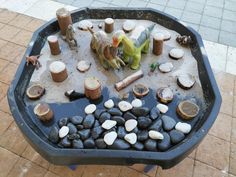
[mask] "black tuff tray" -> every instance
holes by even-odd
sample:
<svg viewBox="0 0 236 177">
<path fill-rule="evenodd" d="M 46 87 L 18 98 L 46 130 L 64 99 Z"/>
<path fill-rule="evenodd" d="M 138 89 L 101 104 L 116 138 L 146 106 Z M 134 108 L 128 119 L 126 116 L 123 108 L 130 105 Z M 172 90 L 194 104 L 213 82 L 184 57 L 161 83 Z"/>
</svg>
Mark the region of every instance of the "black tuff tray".
<svg viewBox="0 0 236 177">
<path fill-rule="evenodd" d="M 56 19 L 51 20 L 34 32 L 33 36 L 26 51 L 8 91 L 8 99 L 11 111 L 18 126 L 27 140 L 35 150 L 51 163 L 59 165 L 92 164 L 128 165 L 131 165 L 136 163 L 155 164 L 161 166 L 166 169 L 175 165 L 183 159 L 194 150 L 194 149 L 201 141 L 207 133 L 213 124 L 218 114 L 221 103 L 221 96 L 212 71 L 208 59 L 201 37 L 195 30 L 173 17 L 162 12 L 152 9 L 113 8 L 98 9 L 88 8 L 84 8 L 72 12 L 72 19 L 74 23 L 84 19 L 104 19 L 108 17 L 111 17 L 115 19 L 143 19 L 152 21 L 177 32 L 183 35 L 190 35 L 194 41 L 194 43 L 191 47 L 191 52 L 196 59 L 198 64 L 198 70 L 201 84 L 203 89 L 205 100 L 208 106 L 206 110 L 199 120 L 195 124 L 190 134 L 182 142 L 165 152 L 153 152 L 145 151 L 97 149 L 62 149 L 50 143 L 46 136 L 32 119 L 32 112 L 26 108 L 25 97 L 25 91 L 29 83 L 34 67 L 31 65 L 27 67 L 26 64 L 25 56 L 35 55 L 39 54 L 46 41 L 47 36 L 59 31 L 58 23 Z M 63 106 L 65 110 L 69 109 L 69 103 Z M 63 111 L 57 112 L 59 114 L 67 111 Z"/>
</svg>

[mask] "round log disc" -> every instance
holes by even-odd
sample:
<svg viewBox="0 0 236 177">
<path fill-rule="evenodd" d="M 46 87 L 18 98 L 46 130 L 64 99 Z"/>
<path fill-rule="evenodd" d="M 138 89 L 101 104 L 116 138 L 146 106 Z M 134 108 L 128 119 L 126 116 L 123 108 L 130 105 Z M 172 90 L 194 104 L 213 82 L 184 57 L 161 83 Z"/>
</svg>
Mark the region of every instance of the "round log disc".
<svg viewBox="0 0 236 177">
<path fill-rule="evenodd" d="M 45 88 L 39 84 L 35 84 L 33 85 L 29 87 L 28 87 L 26 92 L 27 96 L 31 99 L 39 99 L 45 92 Z"/>
<path fill-rule="evenodd" d="M 199 106 L 192 102 L 193 101 L 186 100 L 181 102 L 180 102 L 178 106 L 177 107 L 176 111 L 180 117 L 182 117 L 184 119 L 189 120 L 195 117 L 199 112 Z"/>
<path fill-rule="evenodd" d="M 193 76 L 190 74 L 183 74 L 177 77 L 177 84 L 182 88 L 186 90 L 190 89 L 191 88 L 192 88 L 195 83 L 195 79 L 194 76 Z"/>
<path fill-rule="evenodd" d="M 160 102 L 165 103 L 165 104 L 170 102 L 172 101 L 174 96 L 172 90 L 170 88 L 166 87 L 161 87 L 163 88 L 159 88 L 157 91 L 156 95 L 157 97 L 160 101 Z"/>
<path fill-rule="evenodd" d="M 94 100 L 100 98 L 101 94 L 101 85 L 99 80 L 95 77 L 89 77 L 85 79 L 84 84 L 85 94 L 87 98 Z"/>
<path fill-rule="evenodd" d="M 136 97 L 140 98 L 146 96 L 149 92 L 149 88 L 142 84 L 135 84 L 133 88 L 133 92 Z"/>
</svg>

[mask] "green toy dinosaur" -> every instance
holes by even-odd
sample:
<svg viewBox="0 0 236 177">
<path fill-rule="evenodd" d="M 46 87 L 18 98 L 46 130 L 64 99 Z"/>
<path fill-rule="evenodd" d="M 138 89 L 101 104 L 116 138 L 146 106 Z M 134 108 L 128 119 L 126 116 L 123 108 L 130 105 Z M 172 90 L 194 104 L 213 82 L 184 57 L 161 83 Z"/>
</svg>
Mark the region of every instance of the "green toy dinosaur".
<svg viewBox="0 0 236 177">
<path fill-rule="evenodd" d="M 146 28 L 143 26 L 137 26 L 132 33 L 130 37 L 127 37 L 124 31 L 120 30 L 115 33 L 112 38 L 112 42 L 114 47 L 118 47 L 121 42 L 123 45 L 124 62 L 127 63 L 129 62 L 129 58 L 132 57 L 133 60 L 130 68 L 135 70 L 139 68 L 141 56 L 141 53 L 147 53 L 149 49 L 150 38 L 150 34 L 153 29 L 155 25 L 156 24 L 154 24 Z"/>
</svg>

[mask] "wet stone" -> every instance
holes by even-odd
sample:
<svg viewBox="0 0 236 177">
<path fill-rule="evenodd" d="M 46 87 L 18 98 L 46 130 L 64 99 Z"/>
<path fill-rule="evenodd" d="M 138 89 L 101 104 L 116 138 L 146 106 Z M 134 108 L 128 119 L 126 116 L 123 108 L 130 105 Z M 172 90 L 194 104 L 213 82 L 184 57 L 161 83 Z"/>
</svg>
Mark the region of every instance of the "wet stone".
<svg viewBox="0 0 236 177">
<path fill-rule="evenodd" d="M 132 133 L 136 133 L 137 134 L 139 130 L 136 126 L 131 132 Z"/>
<path fill-rule="evenodd" d="M 126 112 L 123 117 L 124 117 L 125 120 L 133 119 L 137 119 L 137 117 L 133 114 L 130 112 Z"/>
<path fill-rule="evenodd" d="M 150 118 L 141 116 L 142 117 L 138 117 L 138 127 L 142 129 L 147 129 L 145 128 L 149 127 L 152 122 L 152 120 Z"/>
<path fill-rule="evenodd" d="M 78 125 L 76 126 L 78 130 L 83 130 L 84 128 L 84 126 L 82 125 Z"/>
<path fill-rule="evenodd" d="M 156 150 L 157 145 L 157 141 L 149 139 L 147 141 L 146 140 L 144 145 L 146 150 L 147 149 L 149 151 L 156 151 L 157 149 Z"/>
<path fill-rule="evenodd" d="M 81 141 L 82 140 L 76 139 L 72 141 L 72 147 L 78 149 L 83 149 L 84 147 L 83 142 Z"/>
<path fill-rule="evenodd" d="M 123 117 L 119 116 L 114 116 L 110 118 L 112 119 L 110 120 L 113 120 L 117 122 L 117 125 L 124 125 L 125 121 L 125 119 Z"/>
<path fill-rule="evenodd" d="M 76 139 L 80 139 L 80 135 L 75 133 L 76 134 L 70 134 L 68 135 L 68 139 L 72 140 Z"/>
<path fill-rule="evenodd" d="M 107 120 L 110 120 L 111 116 L 109 113 L 105 112 L 101 114 L 99 118 L 99 122 L 102 124 L 103 123 Z"/>
<path fill-rule="evenodd" d="M 117 133 L 119 138 L 123 139 L 124 137 L 127 133 L 124 127 L 123 126 L 119 126 L 117 129 Z"/>
<path fill-rule="evenodd" d="M 78 133 L 80 136 L 82 140 L 83 140 L 87 139 L 90 135 L 90 129 L 83 129 L 85 130 L 78 131 Z"/>
<path fill-rule="evenodd" d="M 75 125 L 81 124 L 83 121 L 83 117 L 79 116 L 74 116 L 69 119 L 71 123 L 73 123 Z"/>
<path fill-rule="evenodd" d="M 62 146 L 67 148 L 71 147 L 71 142 L 68 138 L 67 136 L 63 138 L 60 143 Z"/>
<path fill-rule="evenodd" d="M 106 148 L 106 144 L 103 139 L 98 139 L 94 141 L 96 142 L 95 143 L 97 147 L 97 148 L 101 149 L 105 149 Z"/>
<path fill-rule="evenodd" d="M 184 133 L 180 132 L 182 131 L 177 130 L 173 129 L 175 130 L 170 131 L 169 135 L 170 135 L 171 142 L 174 144 L 176 144 L 182 141 L 185 137 Z"/>
<path fill-rule="evenodd" d="M 155 120 L 149 128 L 149 130 L 153 130 L 160 131 L 162 128 L 162 120 L 160 119 L 156 119 L 158 120 Z"/>
<path fill-rule="evenodd" d="M 109 113 L 113 116 L 122 116 L 123 113 L 117 108 L 112 108 L 108 110 L 108 114 Z"/>
<path fill-rule="evenodd" d="M 167 131 L 168 131 L 172 130 L 175 126 L 176 125 L 176 121 L 172 118 L 168 116 L 164 115 L 161 117 L 163 124 L 163 129 Z"/>
<path fill-rule="evenodd" d="M 171 142 L 169 134 L 165 132 L 162 132 L 162 134 L 164 137 L 164 139 L 163 139 L 159 141 L 158 140 L 157 146 L 159 150 L 164 151 L 165 151 L 170 148 L 171 144 Z"/>
<path fill-rule="evenodd" d="M 116 126 L 117 122 L 113 120 L 107 120 L 102 124 L 102 128 L 107 129 L 105 130 L 109 130 L 115 126 Z"/>
<path fill-rule="evenodd" d="M 58 121 L 58 124 L 60 128 L 64 126 L 66 126 L 69 121 L 70 120 L 66 117 L 62 118 Z"/>
<path fill-rule="evenodd" d="M 60 128 L 59 132 L 59 136 L 60 138 L 64 138 L 69 132 L 69 127 L 65 126 L 64 126 Z"/>
<path fill-rule="evenodd" d="M 105 109 L 97 109 L 94 114 L 94 115 L 98 120 L 99 118 L 102 113 L 106 111 Z"/>
<path fill-rule="evenodd" d="M 95 120 L 94 127 L 100 126 L 100 124 L 98 120 Z"/>
<path fill-rule="evenodd" d="M 135 149 L 140 151 L 144 149 L 144 145 L 142 143 L 138 142 L 136 142 L 133 146 Z"/>
<path fill-rule="evenodd" d="M 153 120 L 157 119 L 159 117 L 160 113 L 159 109 L 157 107 L 153 107 L 150 112 L 150 118 Z"/>
<path fill-rule="evenodd" d="M 136 127 L 137 127 L 137 121 L 133 119 L 130 119 L 126 121 L 125 124 L 126 131 L 130 132 L 131 131 Z"/>
<path fill-rule="evenodd" d="M 87 148 L 94 148 L 95 147 L 95 143 L 93 139 L 91 138 L 87 139 L 84 141 L 84 147 Z"/>
<path fill-rule="evenodd" d="M 103 128 L 100 126 L 96 126 L 98 127 L 94 127 L 91 131 L 91 136 L 95 139 L 97 139 L 103 132 Z"/>
<path fill-rule="evenodd" d="M 125 112 L 132 109 L 133 107 L 129 102 L 125 101 L 120 101 L 118 104 L 119 109 L 123 112 Z"/>
<path fill-rule="evenodd" d="M 126 134 L 124 138 L 126 141 L 133 145 L 134 144 L 137 142 L 137 135 L 134 133 L 128 133 L 130 134 Z"/>
<path fill-rule="evenodd" d="M 50 131 L 49 134 L 49 140 L 53 143 L 58 143 L 59 139 L 59 129 L 55 126 L 53 126 Z"/>
<path fill-rule="evenodd" d="M 148 131 L 144 130 L 140 130 L 142 131 L 138 131 L 137 136 L 138 141 L 143 141 L 147 140 L 149 135 L 148 136 Z"/>
<path fill-rule="evenodd" d="M 135 107 L 137 108 L 133 108 L 132 111 L 133 114 L 138 117 L 143 116 L 147 116 L 148 115 L 150 111 L 149 108 L 145 107 Z"/>
<path fill-rule="evenodd" d="M 113 132 L 110 132 L 106 134 L 105 134 L 104 138 L 104 142 L 108 145 L 112 145 L 116 139 L 117 137 L 117 133 L 115 131 L 111 131 Z"/>
<path fill-rule="evenodd" d="M 75 134 L 77 131 L 77 129 L 75 125 L 71 123 L 68 123 L 67 125 L 69 129 L 69 134 Z"/>
<path fill-rule="evenodd" d="M 91 128 L 93 125 L 95 121 L 95 117 L 91 114 L 88 114 L 85 118 L 83 122 L 84 129 L 85 128 Z"/>
<path fill-rule="evenodd" d="M 128 144 L 126 141 L 125 141 L 121 139 L 116 139 L 114 142 L 109 148 L 114 149 L 118 149 L 125 150 L 130 148 L 129 142 Z"/>
</svg>

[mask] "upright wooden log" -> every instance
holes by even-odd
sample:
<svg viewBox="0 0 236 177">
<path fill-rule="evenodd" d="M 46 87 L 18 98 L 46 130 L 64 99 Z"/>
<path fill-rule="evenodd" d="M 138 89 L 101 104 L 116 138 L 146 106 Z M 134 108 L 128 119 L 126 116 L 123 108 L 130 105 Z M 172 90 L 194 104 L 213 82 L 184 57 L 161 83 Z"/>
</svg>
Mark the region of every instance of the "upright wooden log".
<svg viewBox="0 0 236 177">
<path fill-rule="evenodd" d="M 52 55 L 59 55 L 61 52 L 57 36 L 53 35 L 51 35 L 47 37 L 47 39 L 50 49 Z"/>
<path fill-rule="evenodd" d="M 58 21 L 61 32 L 62 35 L 66 35 L 66 31 L 69 25 L 72 24 L 72 20 L 70 12 L 66 9 L 65 8 L 61 8 L 57 10 L 56 13 L 56 14 Z"/>
<path fill-rule="evenodd" d="M 93 100 L 97 99 L 101 97 L 101 85 L 99 80 L 95 77 L 89 77 L 85 79 L 84 84 L 84 88 L 86 97 L 92 100 Z"/>
<path fill-rule="evenodd" d="M 157 55 L 161 55 L 163 50 L 163 46 L 164 36 L 162 33 L 156 33 L 153 38 L 153 54 Z"/>
<path fill-rule="evenodd" d="M 105 32 L 107 33 L 111 33 L 113 31 L 114 27 L 114 19 L 110 18 L 106 18 L 104 22 L 105 22 Z"/>
<path fill-rule="evenodd" d="M 57 82 L 61 82 L 65 80 L 68 76 L 66 67 L 64 63 L 60 61 L 54 61 L 56 62 L 52 62 L 49 67 L 49 69 L 51 74 L 51 78 L 52 76 L 53 81 Z"/>
<path fill-rule="evenodd" d="M 53 118 L 53 114 L 54 116 L 53 112 L 50 107 L 47 103 L 41 103 L 37 104 L 34 108 L 34 112 L 40 120 L 45 122 L 48 121 L 52 120 Z"/>
<path fill-rule="evenodd" d="M 142 75 L 144 75 L 142 70 L 140 70 L 136 72 L 122 80 L 115 84 L 115 88 L 118 92 L 119 91 L 126 87 L 138 79 L 142 77 L 144 76 Z"/>
</svg>

